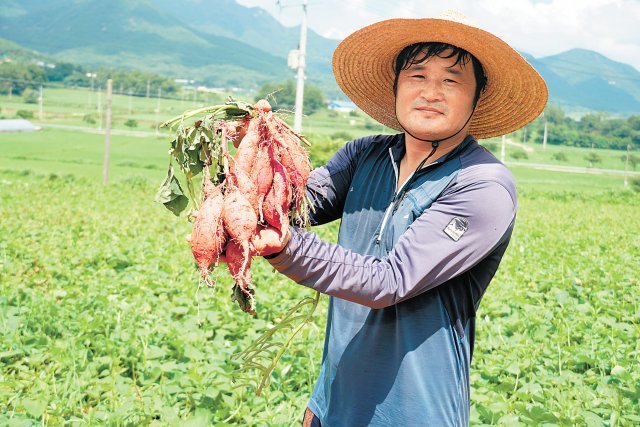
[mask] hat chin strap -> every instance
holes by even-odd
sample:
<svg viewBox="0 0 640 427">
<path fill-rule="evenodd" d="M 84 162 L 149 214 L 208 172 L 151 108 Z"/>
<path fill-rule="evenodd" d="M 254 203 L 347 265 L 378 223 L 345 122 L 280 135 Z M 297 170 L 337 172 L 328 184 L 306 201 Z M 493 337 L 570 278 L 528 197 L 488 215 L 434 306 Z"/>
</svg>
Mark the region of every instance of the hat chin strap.
<svg viewBox="0 0 640 427">
<path fill-rule="evenodd" d="M 439 146 L 440 142 L 450 139 L 454 137 L 460 133 L 467 125 L 471 119 L 475 111 L 477 103 L 474 103 L 473 108 L 467 120 L 459 130 L 453 134 L 447 137 L 435 140 L 422 139 L 414 135 L 405 128 L 400 121 L 395 110 L 395 104 L 394 107 L 394 114 L 398 122 L 402 127 L 405 133 L 409 135 L 413 138 L 420 141 L 426 142 L 430 142 L 432 145 L 432 149 L 428 156 L 422 160 L 416 169 L 416 172 L 422 168 L 424 164 L 436 151 Z"/>
<path fill-rule="evenodd" d="M 432 149 L 430 153 L 419 163 L 412 176 L 415 176 L 415 172 L 419 171 L 423 167 L 427 160 L 433 156 L 437 150 L 439 146 L 440 142 L 450 139 L 454 137 L 460 133 L 467 125 L 471 119 L 475 111 L 477 103 L 474 103 L 473 108 L 467 120 L 459 130 L 453 134 L 447 137 L 435 140 L 429 140 L 420 138 L 414 135 L 405 128 L 400 121 L 397 115 L 394 104 L 394 114 L 398 122 L 402 127 L 405 133 L 409 135 L 413 138 L 420 141 L 426 142 L 430 142 L 432 145 Z"/>
</svg>

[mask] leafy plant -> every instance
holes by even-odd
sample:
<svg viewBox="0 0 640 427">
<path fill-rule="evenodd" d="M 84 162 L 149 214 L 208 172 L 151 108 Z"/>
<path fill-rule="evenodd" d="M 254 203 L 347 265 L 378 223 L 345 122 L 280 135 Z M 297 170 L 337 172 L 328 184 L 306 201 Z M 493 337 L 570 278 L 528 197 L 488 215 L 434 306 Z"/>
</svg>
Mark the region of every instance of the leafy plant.
<svg viewBox="0 0 640 427">
<path fill-rule="evenodd" d="M 23 95 L 23 99 L 24 103 L 30 104 L 34 104 L 38 103 L 39 97 L 39 93 L 35 90 L 28 88 L 24 90 Z"/>
<path fill-rule="evenodd" d="M 569 160 L 564 152 L 555 152 L 557 153 L 553 153 L 552 156 L 551 156 L 553 160 L 565 162 Z"/>
<path fill-rule="evenodd" d="M 630 154 L 628 158 L 628 163 L 635 172 L 638 163 L 640 163 L 640 156 L 634 154 Z M 620 157 L 620 158 L 623 163 L 627 163 L 627 155 L 625 154 Z"/>
<path fill-rule="evenodd" d="M 352 135 L 345 131 L 337 131 L 339 132 L 334 132 L 331 136 L 332 139 L 337 140 L 344 142 L 350 141 L 353 139 Z"/>
<path fill-rule="evenodd" d="M 19 110 L 16 112 L 16 116 L 20 118 L 27 119 L 31 119 L 35 116 L 34 115 L 33 111 L 27 110 Z"/>
<path fill-rule="evenodd" d="M 138 121 L 134 119 L 129 119 L 124 122 L 124 125 L 130 128 L 134 128 L 138 126 Z"/>
<path fill-rule="evenodd" d="M 522 150 L 519 150 L 515 151 L 511 151 L 509 154 L 510 157 L 516 160 L 523 160 L 528 159 L 528 155 L 526 151 Z"/>
<path fill-rule="evenodd" d="M 595 164 L 603 162 L 601 156 L 596 153 L 592 152 L 590 153 L 584 157 L 587 162 L 589 163 L 589 167 L 593 167 L 594 165 Z"/>
<path fill-rule="evenodd" d="M 494 154 L 498 152 L 498 144 L 494 142 L 483 142 L 482 144 L 483 146 Z"/>
</svg>

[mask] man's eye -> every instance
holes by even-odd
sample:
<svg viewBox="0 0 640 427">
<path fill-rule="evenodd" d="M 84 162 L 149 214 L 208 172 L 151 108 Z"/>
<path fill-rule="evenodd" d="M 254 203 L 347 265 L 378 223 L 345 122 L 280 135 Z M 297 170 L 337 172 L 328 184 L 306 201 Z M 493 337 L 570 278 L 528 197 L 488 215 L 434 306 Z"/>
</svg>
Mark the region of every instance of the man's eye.
<svg viewBox="0 0 640 427">
<path fill-rule="evenodd" d="M 413 75 L 410 77 L 414 78 L 418 78 L 422 79 L 425 77 L 422 75 L 417 74 L 419 75 Z"/>
<path fill-rule="evenodd" d="M 444 81 L 447 83 L 457 83 L 457 81 L 450 79 L 445 79 Z"/>
</svg>

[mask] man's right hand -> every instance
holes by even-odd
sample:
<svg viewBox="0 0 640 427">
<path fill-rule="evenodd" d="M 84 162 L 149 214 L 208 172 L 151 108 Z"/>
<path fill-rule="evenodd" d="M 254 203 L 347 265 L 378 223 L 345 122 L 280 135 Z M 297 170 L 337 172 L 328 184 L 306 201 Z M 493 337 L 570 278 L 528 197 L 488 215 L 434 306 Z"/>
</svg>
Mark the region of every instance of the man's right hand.
<svg viewBox="0 0 640 427">
<path fill-rule="evenodd" d="M 275 227 L 269 225 L 265 227 L 259 226 L 256 229 L 256 233 L 253 239 L 253 245 L 258 255 L 263 256 L 267 256 L 276 254 L 284 250 L 290 238 L 289 226 L 284 234 Z"/>
</svg>

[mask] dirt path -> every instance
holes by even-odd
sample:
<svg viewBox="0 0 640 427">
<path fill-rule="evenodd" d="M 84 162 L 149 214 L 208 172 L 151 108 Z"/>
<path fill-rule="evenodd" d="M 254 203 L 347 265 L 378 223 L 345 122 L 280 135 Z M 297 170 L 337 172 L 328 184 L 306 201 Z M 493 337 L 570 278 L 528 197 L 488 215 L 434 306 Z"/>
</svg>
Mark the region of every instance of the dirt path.
<svg viewBox="0 0 640 427">
<path fill-rule="evenodd" d="M 585 174 L 608 175 L 623 175 L 625 174 L 624 170 L 608 169 L 602 169 L 582 167 L 572 166 L 553 165 L 534 163 L 505 161 L 506 166 L 514 166 L 525 167 L 533 169 L 542 170 L 562 172 L 581 173 Z M 636 171 L 628 171 L 628 176 L 640 176 L 640 172 Z"/>
<path fill-rule="evenodd" d="M 518 143 L 514 141 L 510 138 L 506 138 L 505 140 L 506 144 L 514 146 L 519 148 L 523 150 L 528 153 L 532 153 L 536 150 L 534 148 L 521 143 Z"/>
</svg>

